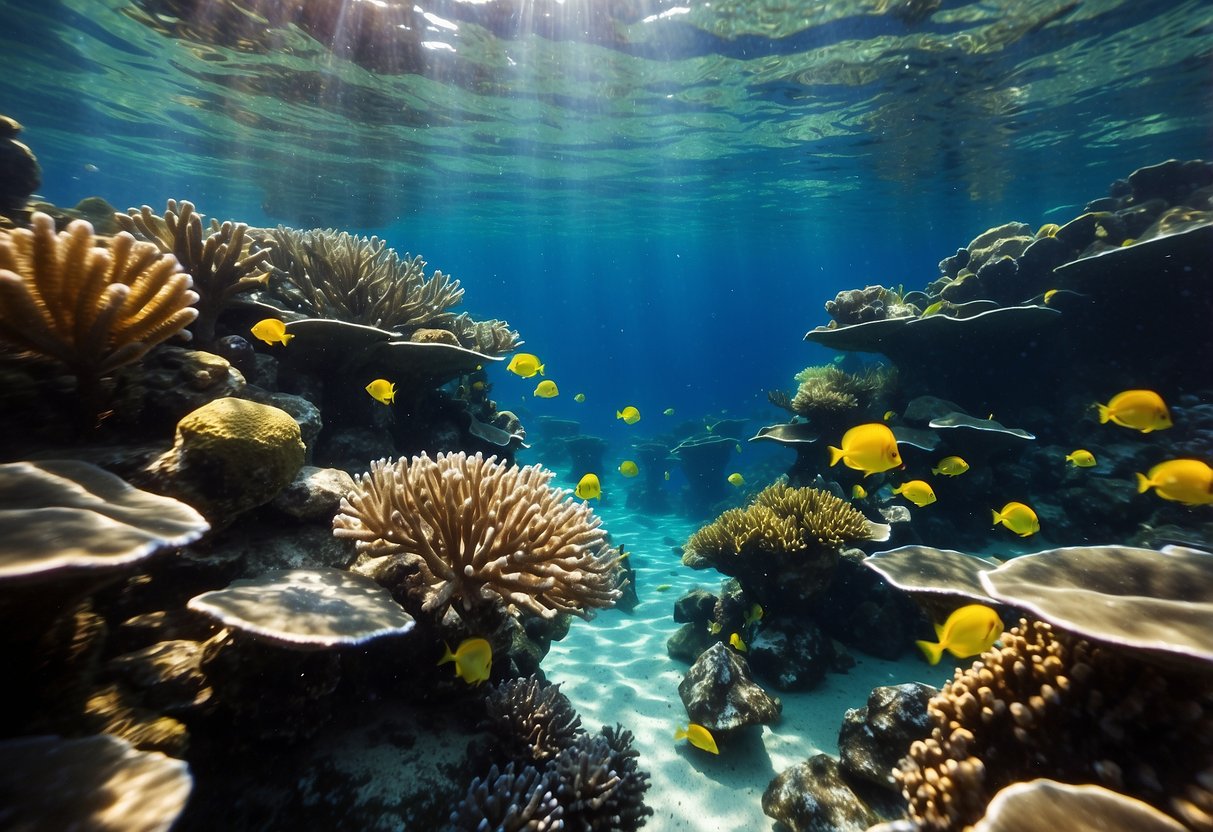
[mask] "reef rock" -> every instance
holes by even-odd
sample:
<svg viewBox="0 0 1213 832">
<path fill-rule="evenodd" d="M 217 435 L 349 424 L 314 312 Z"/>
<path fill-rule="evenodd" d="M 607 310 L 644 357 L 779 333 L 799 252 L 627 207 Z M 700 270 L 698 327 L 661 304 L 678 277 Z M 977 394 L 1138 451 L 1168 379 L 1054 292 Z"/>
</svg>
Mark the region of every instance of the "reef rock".
<svg viewBox="0 0 1213 832">
<path fill-rule="evenodd" d="M 782 772 L 774 778 L 762 796 L 762 807 L 766 815 L 784 824 L 794 832 L 863 832 L 880 821 L 881 817 L 862 799 L 846 781 L 837 761 L 824 754 L 819 754 Z"/>
<path fill-rule="evenodd" d="M 41 184 L 41 174 L 40 167 L 32 151 L 15 137 L 23 130 L 18 122 L 6 116 L 0 115 L 0 214 L 8 215 L 23 208 L 27 199 Z"/>
<path fill-rule="evenodd" d="M 835 655 L 832 641 L 812 621 L 782 618 L 762 625 L 757 635 L 750 641 L 748 658 L 755 672 L 780 691 L 807 690 L 819 684 L 833 665 Z"/>
<path fill-rule="evenodd" d="M 679 687 L 679 693 L 691 721 L 702 725 L 712 731 L 726 733 L 752 725 L 778 722 L 782 706 L 779 700 L 770 696 L 753 682 L 747 662 L 741 655 L 722 643 L 717 643 L 705 651 L 695 662 Z"/>
<path fill-rule="evenodd" d="M 356 488 L 352 476 L 341 469 L 304 466 L 295 477 L 278 495 L 272 502 L 273 507 L 300 521 L 330 523 L 337 513 L 341 498 Z"/>
<path fill-rule="evenodd" d="M 927 703 L 938 691 L 929 685 L 915 682 L 892 686 L 877 687 L 871 692 L 866 707 L 847 710 L 839 736 L 840 765 L 847 773 L 891 790 L 896 788 L 891 772 L 913 742 L 930 736 L 932 725 L 927 712 Z"/>
</svg>

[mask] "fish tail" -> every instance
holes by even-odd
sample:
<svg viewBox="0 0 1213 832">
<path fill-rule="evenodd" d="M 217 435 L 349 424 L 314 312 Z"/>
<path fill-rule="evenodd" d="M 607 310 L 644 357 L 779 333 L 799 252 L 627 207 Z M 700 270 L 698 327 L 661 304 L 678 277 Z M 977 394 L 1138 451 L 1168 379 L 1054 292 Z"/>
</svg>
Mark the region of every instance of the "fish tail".
<svg viewBox="0 0 1213 832">
<path fill-rule="evenodd" d="M 281 340 L 284 346 L 290 342 L 295 336 L 294 334 L 284 333 Z"/>
<path fill-rule="evenodd" d="M 1005 519 L 998 510 L 992 510 L 992 521 L 993 525 L 997 525 Z"/>
<path fill-rule="evenodd" d="M 538 366 L 538 372 L 540 376 L 544 376 L 545 374 L 545 364 L 541 364 L 539 365 Z"/>
<path fill-rule="evenodd" d="M 1136 473 L 1137 493 L 1146 493 L 1153 484 L 1148 477 L 1140 473 Z"/>
<path fill-rule="evenodd" d="M 685 739 L 689 739 L 689 735 L 686 729 L 680 728 L 676 728 L 674 735 L 674 741 Z"/>
<path fill-rule="evenodd" d="M 942 657 L 943 648 L 940 643 L 936 643 L 919 640 L 915 642 L 923 653 L 927 661 L 932 665 L 937 665 Z"/>
<path fill-rule="evenodd" d="M 828 450 L 830 455 L 830 466 L 832 467 L 838 463 L 844 457 L 845 453 L 842 449 L 831 446 L 828 446 Z"/>
<path fill-rule="evenodd" d="M 931 473 L 934 475 L 940 475 L 942 469 L 938 467 L 936 467 L 931 469 Z"/>
<path fill-rule="evenodd" d="M 445 651 L 443 657 L 435 664 L 441 665 L 455 660 L 455 656 L 448 645 L 444 642 Z"/>
<path fill-rule="evenodd" d="M 1104 424 L 1111 420 L 1111 416 L 1109 408 L 1105 405 L 1096 403 L 1100 424 Z"/>
</svg>

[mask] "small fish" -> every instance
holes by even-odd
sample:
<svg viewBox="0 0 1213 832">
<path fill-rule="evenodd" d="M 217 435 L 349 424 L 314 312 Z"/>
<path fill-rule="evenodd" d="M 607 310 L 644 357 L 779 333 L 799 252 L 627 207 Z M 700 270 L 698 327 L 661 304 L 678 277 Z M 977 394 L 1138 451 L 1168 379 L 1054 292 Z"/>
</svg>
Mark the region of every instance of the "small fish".
<svg viewBox="0 0 1213 832">
<path fill-rule="evenodd" d="M 675 741 L 686 739 L 695 747 L 713 754 L 719 754 L 719 750 L 713 737 L 709 730 L 701 725 L 691 723 L 685 728 L 680 728 L 675 731 L 674 736 Z"/>
<path fill-rule="evenodd" d="M 956 609 L 943 625 L 935 624 L 937 642 L 915 641 L 931 665 L 937 665 L 945 649 L 958 659 L 963 659 L 978 655 L 989 649 L 1003 632 L 1004 626 L 994 609 L 984 605 L 972 604 Z"/>
<path fill-rule="evenodd" d="M 744 622 L 745 626 L 749 626 L 761 620 L 764 616 L 764 610 L 760 604 L 755 603 L 746 613 L 744 617 Z"/>
<path fill-rule="evenodd" d="M 91 163 L 85 163 L 82 168 L 87 172 L 91 173 L 95 173 L 99 171 L 99 167 L 95 164 Z"/>
<path fill-rule="evenodd" d="M 641 417 L 639 410 L 635 407 L 630 405 L 616 411 L 616 418 L 624 421 L 628 425 L 632 425 L 639 421 Z"/>
<path fill-rule="evenodd" d="M 849 468 L 863 471 L 868 475 L 885 471 L 898 467 L 902 464 L 895 437 L 890 429 L 882 423 L 870 423 L 853 427 L 843 435 L 840 448 L 828 446 L 831 467 L 841 461 Z"/>
<path fill-rule="evenodd" d="M 577 393 L 572 399 L 577 403 L 585 403 L 586 398 L 584 393 Z"/>
<path fill-rule="evenodd" d="M 488 641 L 482 638 L 470 638 L 464 640 L 453 653 L 448 645 L 444 643 L 445 651 L 443 656 L 436 664 L 441 665 L 452 661 L 455 665 L 455 674 L 457 678 L 463 678 L 468 685 L 477 685 L 489 679 L 492 665 L 492 648 Z"/>
<path fill-rule="evenodd" d="M 720 633 L 722 628 L 720 623 L 716 621 L 711 621 L 713 622 L 709 622 L 708 629 L 709 633 L 715 635 Z"/>
<path fill-rule="evenodd" d="M 1097 465 L 1096 459 L 1090 451 L 1085 449 L 1077 449 L 1064 457 L 1066 461 L 1077 467 L 1093 467 Z"/>
<path fill-rule="evenodd" d="M 258 322 L 249 330 L 255 337 L 271 345 L 279 343 L 285 346 L 295 336 L 286 332 L 285 324 L 281 320 L 269 318 Z"/>
<path fill-rule="evenodd" d="M 660 584 L 655 587 L 653 591 L 659 592 L 663 592 L 667 591 L 673 587 L 669 584 Z"/>
<path fill-rule="evenodd" d="M 840 354 L 835 356 L 831 359 L 831 363 L 835 365 L 839 365 L 844 361 L 846 356 L 844 354 Z"/>
<path fill-rule="evenodd" d="M 897 416 L 896 412 L 892 410 L 887 410 L 883 415 L 883 421 L 890 421 Z"/>
<path fill-rule="evenodd" d="M 1020 502 L 1012 501 L 1005 504 L 1001 511 L 992 510 L 993 525 L 1001 524 L 1021 537 L 1027 537 L 1039 531 L 1040 527 L 1037 515 L 1030 507 Z"/>
<path fill-rule="evenodd" d="M 727 477 L 727 481 L 731 484 L 739 487 L 745 484 L 744 478 L 739 472 L 734 472 Z"/>
<path fill-rule="evenodd" d="M 746 652 L 748 648 L 745 643 L 737 632 L 733 632 L 729 638 L 729 645 L 736 650 L 740 652 Z"/>
<path fill-rule="evenodd" d="M 574 491 L 575 496 L 582 500 L 597 499 L 601 498 L 601 488 L 599 479 L 594 473 L 586 473 L 580 480 Z"/>
<path fill-rule="evenodd" d="M 1121 247 L 1127 247 L 1133 245 L 1138 241 L 1134 238 L 1127 238 L 1121 242 Z"/>
<path fill-rule="evenodd" d="M 1043 295 L 1042 300 L 1045 305 L 1049 305 L 1052 298 L 1056 295 L 1059 290 L 1055 289 L 1051 289 L 1046 291 Z"/>
<path fill-rule="evenodd" d="M 739 454 L 743 452 L 742 446 L 740 443 L 736 443 L 735 448 L 736 452 Z"/>
<path fill-rule="evenodd" d="M 921 317 L 928 317 L 939 313 L 944 307 L 944 301 L 937 301 L 927 306 L 922 312 Z"/>
<path fill-rule="evenodd" d="M 628 478 L 637 476 L 638 472 L 638 466 L 633 460 L 624 460 L 619 466 L 618 470 L 621 475 Z"/>
<path fill-rule="evenodd" d="M 555 381 L 549 379 L 539 382 L 532 394 L 540 398 L 553 398 L 559 395 L 559 391 Z"/>
<path fill-rule="evenodd" d="M 1041 226 L 1036 233 L 1036 238 L 1049 237 L 1054 237 L 1060 229 L 1059 225 L 1055 223 L 1046 223 Z"/>
<path fill-rule="evenodd" d="M 868 496 L 868 494 L 861 484 L 855 484 L 852 489 L 852 498 L 857 500 L 864 499 Z"/>
<path fill-rule="evenodd" d="M 663 410 L 663 415 L 667 416 L 671 416 L 675 414 L 675 409 L 671 407 Z"/>
<path fill-rule="evenodd" d="M 484 381 L 479 380 L 472 382 L 471 389 L 475 391 L 482 391 L 486 389 L 486 385 Z"/>
<path fill-rule="evenodd" d="M 953 455 L 940 460 L 936 467 L 931 469 L 932 474 L 952 477 L 961 475 L 969 470 L 970 466 L 963 458 Z"/>
<path fill-rule="evenodd" d="M 544 365 L 537 356 L 527 353 L 516 353 L 511 359 L 506 368 L 507 371 L 524 378 L 530 378 L 537 374 L 541 376 L 544 375 Z"/>
<path fill-rule="evenodd" d="M 629 557 L 631 553 L 625 551 L 625 548 L 623 544 L 621 544 L 618 550 L 618 560 L 621 561 Z"/>
<path fill-rule="evenodd" d="M 1143 493 L 1153 487 L 1158 497 L 1191 506 L 1207 504 L 1213 504 L 1213 469 L 1205 462 L 1195 459 L 1173 459 L 1158 464 L 1151 468 L 1147 475 L 1136 474 L 1138 493 Z"/>
<path fill-rule="evenodd" d="M 1163 399 L 1155 391 L 1138 389 L 1123 391 L 1112 398 L 1107 405 L 1097 404 L 1100 424 L 1104 424 L 1110 421 L 1118 425 L 1147 433 L 1172 427 L 1171 417 Z"/>
<path fill-rule="evenodd" d="M 669 481 L 670 479 L 670 472 L 665 470 L 663 476 L 665 481 Z"/>
<path fill-rule="evenodd" d="M 385 405 L 391 405 L 394 401 L 396 390 L 396 385 L 384 379 L 376 379 L 367 385 L 365 388 L 368 394 L 377 401 Z"/>
<path fill-rule="evenodd" d="M 902 496 L 919 507 L 924 507 L 936 502 L 936 496 L 931 486 L 923 480 L 911 480 L 893 489 L 893 494 Z"/>
</svg>

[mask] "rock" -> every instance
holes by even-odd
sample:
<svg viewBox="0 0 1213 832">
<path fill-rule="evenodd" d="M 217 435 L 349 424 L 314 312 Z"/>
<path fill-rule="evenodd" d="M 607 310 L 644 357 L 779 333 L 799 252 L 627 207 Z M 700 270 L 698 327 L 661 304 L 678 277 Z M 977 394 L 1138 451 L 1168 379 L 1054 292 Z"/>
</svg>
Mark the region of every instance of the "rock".
<svg viewBox="0 0 1213 832">
<path fill-rule="evenodd" d="M 744 657 L 722 643 L 716 643 L 699 657 L 679 686 L 679 693 L 691 721 L 702 725 L 713 732 L 728 733 L 752 725 L 776 723 L 781 715 L 781 702 L 770 696 L 752 681 L 748 665 Z"/>
<path fill-rule="evenodd" d="M 306 522 L 330 523 L 337 512 L 341 499 L 356 487 L 350 474 L 340 469 L 309 466 L 305 465 L 291 482 L 274 499 L 271 504 L 274 508 L 295 519 Z"/>
<path fill-rule="evenodd" d="M 714 608 L 718 600 L 716 596 L 702 589 L 695 589 L 676 601 L 674 607 L 673 620 L 678 623 L 690 623 L 705 624 L 712 619 Z"/>
<path fill-rule="evenodd" d="M 719 643 L 718 637 L 709 632 L 705 624 L 686 623 L 675 632 L 667 641 L 667 653 L 671 658 L 693 664 L 705 650 L 714 643 Z"/>
<path fill-rule="evenodd" d="M 327 434 L 316 455 L 317 462 L 322 465 L 340 468 L 355 474 L 368 470 L 370 462 L 377 459 L 394 457 L 396 454 L 394 441 L 389 431 L 379 428 L 346 428 Z"/>
<path fill-rule="evenodd" d="M 824 754 L 818 754 L 804 762 L 783 771 L 772 780 L 762 797 L 762 807 L 766 815 L 782 823 L 794 832 L 863 832 L 883 819 L 854 790 L 843 778 L 838 762 Z"/>
<path fill-rule="evenodd" d="M 1173 159 L 1154 165 L 1141 168 L 1128 175 L 1128 184 L 1131 189 L 1133 202 L 1139 203 L 1150 199 L 1159 198 L 1172 205 L 1183 202 L 1192 191 L 1213 184 L 1213 164 L 1201 160 L 1183 161 Z"/>
<path fill-rule="evenodd" d="M 834 663 L 833 643 L 812 620 L 781 618 L 770 622 L 764 622 L 756 635 L 749 642 L 748 660 L 755 673 L 779 691 L 798 691 L 811 689 L 820 683 Z"/>
<path fill-rule="evenodd" d="M 213 693 L 201 669 L 202 644 L 191 640 L 173 640 L 160 642 L 113 658 L 107 664 L 107 670 L 124 681 L 129 687 L 140 692 L 141 704 L 158 712 L 177 717 L 184 715 L 197 716 L 208 712 Z"/>
<path fill-rule="evenodd" d="M 142 431 L 157 432 L 170 427 L 187 414 L 217 399 L 241 395 L 246 387 L 245 377 L 225 359 L 210 352 L 170 346 L 162 346 L 148 354 L 143 361 L 122 370 L 121 374 L 130 384 L 122 393 L 123 409 L 132 411 L 131 421 L 137 421 Z"/>
<path fill-rule="evenodd" d="M 890 790 L 897 790 L 891 773 L 900 759 L 908 753 L 911 743 L 931 735 L 932 723 L 927 714 L 927 703 L 938 691 L 933 687 L 920 683 L 907 683 L 902 685 L 877 687 L 870 694 L 866 706 L 846 711 L 839 735 L 840 766 L 849 774 Z"/>
<path fill-rule="evenodd" d="M 18 121 L 0 114 L 0 214 L 9 215 L 22 209 L 27 199 L 41 185 L 41 172 L 36 157 L 26 145 L 16 139 L 22 128 Z"/>
</svg>

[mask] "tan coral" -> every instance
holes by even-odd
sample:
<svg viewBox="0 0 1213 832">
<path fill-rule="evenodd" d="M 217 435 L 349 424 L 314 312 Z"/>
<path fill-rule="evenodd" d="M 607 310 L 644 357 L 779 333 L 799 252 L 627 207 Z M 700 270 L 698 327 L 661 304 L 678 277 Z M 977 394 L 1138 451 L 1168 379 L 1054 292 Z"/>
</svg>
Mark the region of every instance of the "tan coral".
<svg viewBox="0 0 1213 832">
<path fill-rule="evenodd" d="M 356 540 L 360 557 L 354 568 L 419 603 L 422 610 L 440 617 L 451 605 L 465 617 L 487 608 L 516 606 L 550 619 L 561 611 L 585 616 L 591 608 L 610 607 L 619 596 L 617 558 L 589 505 L 572 499 L 567 492 L 548 486 L 553 473 L 538 466 L 519 467 L 496 461 L 496 457 L 458 453 L 374 462 L 342 504 L 333 526 L 336 537 Z"/>
</svg>

